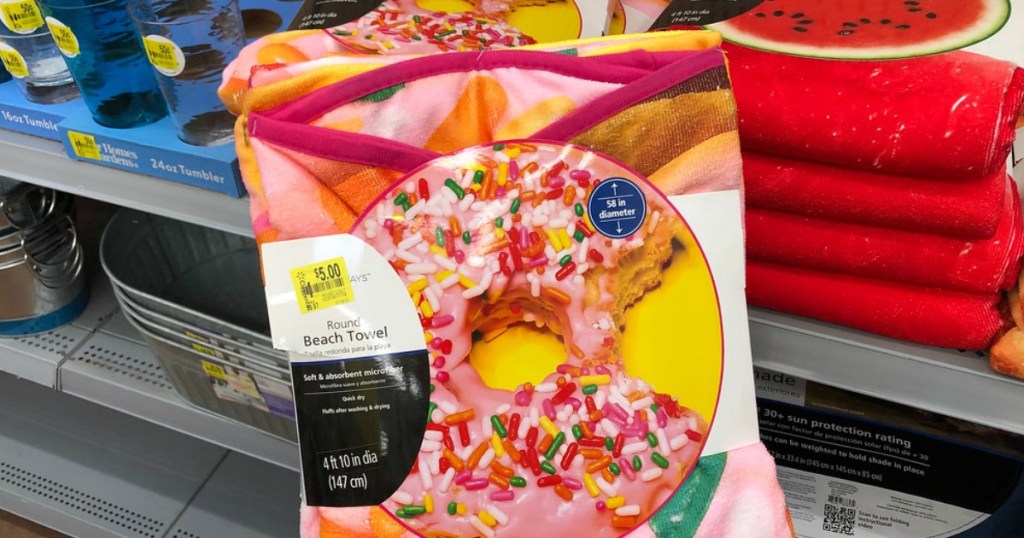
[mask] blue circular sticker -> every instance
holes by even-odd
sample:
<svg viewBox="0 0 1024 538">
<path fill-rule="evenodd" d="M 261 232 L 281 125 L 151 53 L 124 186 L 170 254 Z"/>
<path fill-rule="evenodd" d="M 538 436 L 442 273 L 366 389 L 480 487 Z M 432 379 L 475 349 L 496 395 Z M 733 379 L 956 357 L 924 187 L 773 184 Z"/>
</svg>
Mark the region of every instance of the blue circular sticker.
<svg viewBox="0 0 1024 538">
<path fill-rule="evenodd" d="M 635 233 L 641 226 L 645 220 L 647 209 L 646 198 L 638 186 L 630 180 L 620 177 L 613 177 L 601 181 L 593 190 L 587 202 L 587 209 L 591 222 L 596 230 L 603 235 L 614 239 L 625 238 Z"/>
</svg>

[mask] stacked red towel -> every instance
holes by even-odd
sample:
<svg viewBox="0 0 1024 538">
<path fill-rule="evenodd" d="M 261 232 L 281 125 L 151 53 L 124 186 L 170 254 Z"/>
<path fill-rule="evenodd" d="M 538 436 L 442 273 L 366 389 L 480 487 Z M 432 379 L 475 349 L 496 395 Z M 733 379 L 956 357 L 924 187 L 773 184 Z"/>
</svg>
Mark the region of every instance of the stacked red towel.
<svg viewBox="0 0 1024 538">
<path fill-rule="evenodd" d="M 749 260 L 747 267 L 748 298 L 751 304 L 849 326 L 899 339 L 958 349 L 985 349 L 1004 324 L 998 307 L 1000 295 L 981 295 L 908 285 L 880 280 L 822 272 Z"/>
<path fill-rule="evenodd" d="M 976 179 L 959 181 L 938 181 L 931 179 L 875 173 L 790 159 L 747 151 L 744 155 L 744 171 L 746 198 L 748 204 L 756 207 L 826 219 L 968 239 L 982 239 L 992 237 L 1003 213 L 1007 188 L 1007 175 L 1004 167 L 991 174 Z"/>
<path fill-rule="evenodd" d="M 895 281 L 911 284 L 992 295 L 1013 286 L 1019 272 L 1024 237 L 1022 233 L 1019 197 L 1015 189 L 1011 189 L 996 233 L 988 239 L 972 240 L 819 219 L 751 207 L 747 208 L 746 223 L 749 257 L 770 262 L 794 265 L 827 272 L 848 274 Z"/>
<path fill-rule="evenodd" d="M 729 60 L 740 117 L 740 133 L 745 149 L 848 167 L 900 174 L 956 180 L 981 177 L 1002 168 L 1014 138 L 1014 128 L 1024 90 L 1024 73 L 1015 64 L 964 51 L 908 59 L 873 61 L 824 60 L 761 52 L 738 46 L 728 46 Z"/>
<path fill-rule="evenodd" d="M 802 58 L 729 46 L 729 58 L 739 111 L 748 207 L 748 295 L 750 303 L 920 343 L 966 349 L 985 349 L 1005 325 L 998 307 L 1002 293 L 1016 282 L 1024 252 L 1024 227 L 1017 188 L 1004 169 L 1024 93 L 1024 71 L 1013 64 L 962 51 L 919 58 L 878 61 L 849 61 Z"/>
</svg>

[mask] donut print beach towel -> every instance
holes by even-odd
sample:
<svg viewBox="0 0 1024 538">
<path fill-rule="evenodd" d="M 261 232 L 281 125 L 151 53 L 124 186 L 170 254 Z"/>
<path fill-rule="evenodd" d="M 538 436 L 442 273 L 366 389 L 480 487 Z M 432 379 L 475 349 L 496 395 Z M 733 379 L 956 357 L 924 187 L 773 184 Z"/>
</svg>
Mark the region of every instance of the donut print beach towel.
<svg viewBox="0 0 1024 538">
<path fill-rule="evenodd" d="M 543 169 L 543 189 L 523 197 L 530 159 L 520 161 L 521 154 L 549 144 L 590 150 L 665 193 L 683 216 L 715 276 L 724 352 L 723 378 L 738 377 L 750 384 L 750 398 L 716 392 L 710 410 L 688 410 L 687 403 L 646 388 L 647 384 L 609 368 L 567 367 L 540 382 L 556 390 L 538 395 L 520 383 L 503 413 L 466 420 L 448 396 L 455 365 L 436 357 L 467 356 L 452 340 L 438 337 L 431 370 L 436 396 L 426 442 L 442 456 L 426 455 L 412 471 L 417 489 L 404 488 L 380 508 L 303 507 L 302 538 L 369 536 L 521 536 L 538 504 L 504 499 L 535 498 L 515 492 L 511 480 L 525 477 L 529 488 L 550 488 L 550 506 L 604 512 L 602 517 L 548 522 L 537 536 L 586 528 L 601 536 L 662 537 L 785 537 L 793 534 L 771 457 L 757 440 L 744 309 L 740 217 L 741 167 L 733 96 L 716 33 L 686 32 L 585 40 L 504 51 L 368 59 L 328 58 L 253 72 L 236 130 L 240 165 L 251 197 L 253 225 L 259 244 L 353 232 L 368 241 L 384 241 L 411 248 L 423 238 L 377 212 L 380 206 L 407 213 L 444 193 L 455 206 L 466 200 L 502 200 L 503 213 L 466 231 L 461 220 L 432 229 L 430 246 L 443 261 L 414 266 L 412 272 L 432 270 L 430 281 L 448 282 L 470 296 L 499 288 L 491 279 L 465 282 L 447 266 L 464 264 L 446 246 L 483 235 L 496 236 L 493 281 L 521 268 L 524 248 L 542 261 L 534 295 L 554 303 L 575 301 L 553 284 L 601 264 L 608 251 L 581 248 L 594 228 L 576 205 L 604 178 L 569 159 Z M 421 184 L 408 174 L 473 146 L 487 148 L 491 167 L 453 169 L 454 179 L 424 175 Z M 483 461 L 487 470 L 460 477 L 457 489 L 465 496 L 481 490 L 480 501 L 437 504 L 441 486 L 453 489 L 458 466 L 480 469 Z M 591 411 L 583 400 L 599 394 L 604 404 L 593 408 L 596 420 L 578 422 L 581 430 L 557 436 L 564 408 L 575 414 Z M 569 353 L 592 358 L 601 355 L 602 343 L 566 337 Z M 652 504 L 637 501 L 647 483 L 663 480 L 669 489 Z M 687 332 L 687 308 L 679 308 L 665 321 L 682 339 Z M 689 473 L 681 485 L 662 475 L 677 465 Z M 462 524 L 418 526 L 409 521 L 421 516 L 433 522 L 450 518 Z M 567 335 L 575 315 L 549 318 Z M 418 303 L 431 309 L 429 291 L 409 288 Z M 497 439 L 494 446 L 462 441 L 486 433 Z M 733 276 L 721 270 L 723 259 L 739 268 Z M 535 213 L 549 202 L 563 211 Z M 439 327 L 448 326 L 447 313 L 436 313 Z M 533 218 L 530 230 L 513 218 Z M 579 465 L 579 476 L 549 470 L 561 471 Z M 660 234 L 655 216 L 649 234 Z"/>
</svg>

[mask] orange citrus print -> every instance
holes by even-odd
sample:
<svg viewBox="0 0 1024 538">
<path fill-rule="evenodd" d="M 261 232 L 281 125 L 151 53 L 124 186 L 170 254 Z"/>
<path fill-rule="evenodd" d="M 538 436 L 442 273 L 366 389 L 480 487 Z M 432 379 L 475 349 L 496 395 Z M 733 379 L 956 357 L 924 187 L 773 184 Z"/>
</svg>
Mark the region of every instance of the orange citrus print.
<svg viewBox="0 0 1024 538">
<path fill-rule="evenodd" d="M 487 76 L 477 76 L 470 79 L 456 105 L 448 117 L 441 123 L 427 142 L 424 148 L 442 153 L 448 153 L 492 139 L 498 120 L 504 116 L 508 103 L 507 95 L 498 82 Z"/>
<path fill-rule="evenodd" d="M 529 136 L 575 109 L 575 104 L 572 99 L 565 96 L 556 96 L 541 102 L 531 108 L 499 129 L 495 136 L 496 139 L 515 139 Z"/>
</svg>

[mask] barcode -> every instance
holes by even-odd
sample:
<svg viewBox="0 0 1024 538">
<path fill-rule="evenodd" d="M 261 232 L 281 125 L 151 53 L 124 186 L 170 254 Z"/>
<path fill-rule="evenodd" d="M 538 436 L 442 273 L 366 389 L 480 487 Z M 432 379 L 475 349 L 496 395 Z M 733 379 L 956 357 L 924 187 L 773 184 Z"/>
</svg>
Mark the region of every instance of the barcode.
<svg viewBox="0 0 1024 538">
<path fill-rule="evenodd" d="M 854 529 L 856 521 L 857 511 L 853 508 L 848 508 L 842 507 L 832 504 L 825 504 L 824 515 L 824 519 L 822 528 L 824 531 L 847 536 L 854 536 Z"/>
<path fill-rule="evenodd" d="M 838 496 L 832 495 L 828 495 L 828 502 L 844 506 L 850 507 L 854 507 L 857 505 L 855 499 Z"/>
<path fill-rule="evenodd" d="M 304 297 L 312 298 L 317 294 L 336 288 L 343 287 L 345 283 L 342 278 L 335 278 L 323 282 L 309 283 L 304 287 L 302 288 Z"/>
</svg>

